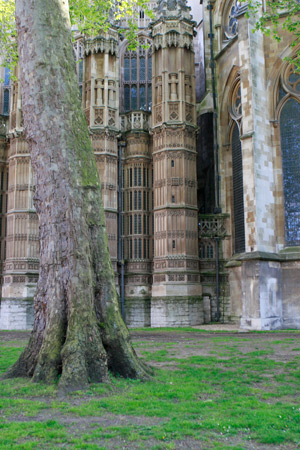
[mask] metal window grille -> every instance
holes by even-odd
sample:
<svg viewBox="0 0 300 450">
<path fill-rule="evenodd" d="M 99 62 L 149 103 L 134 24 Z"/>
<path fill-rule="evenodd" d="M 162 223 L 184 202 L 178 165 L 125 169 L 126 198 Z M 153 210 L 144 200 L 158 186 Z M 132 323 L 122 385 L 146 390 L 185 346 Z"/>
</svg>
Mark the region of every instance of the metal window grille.
<svg viewBox="0 0 300 450">
<path fill-rule="evenodd" d="M 232 135 L 232 160 L 233 182 L 233 214 L 234 218 L 235 240 L 235 253 L 241 253 L 245 251 L 245 236 L 244 213 L 244 205 L 243 182 L 242 157 L 242 152 L 241 143 L 239 135 L 239 129 L 237 124 L 235 124 Z"/>
</svg>

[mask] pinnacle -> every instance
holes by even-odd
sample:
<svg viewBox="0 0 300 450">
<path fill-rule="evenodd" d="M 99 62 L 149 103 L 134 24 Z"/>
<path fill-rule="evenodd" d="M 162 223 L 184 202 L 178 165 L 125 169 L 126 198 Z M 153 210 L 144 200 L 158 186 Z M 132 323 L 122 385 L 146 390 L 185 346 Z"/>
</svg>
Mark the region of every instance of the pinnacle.
<svg viewBox="0 0 300 450">
<path fill-rule="evenodd" d="M 191 8 L 187 5 L 187 0 L 158 0 L 156 11 L 157 15 L 157 17 L 164 16 L 177 16 L 179 15 L 186 18 L 191 19 L 192 17 L 190 13 Z"/>
</svg>

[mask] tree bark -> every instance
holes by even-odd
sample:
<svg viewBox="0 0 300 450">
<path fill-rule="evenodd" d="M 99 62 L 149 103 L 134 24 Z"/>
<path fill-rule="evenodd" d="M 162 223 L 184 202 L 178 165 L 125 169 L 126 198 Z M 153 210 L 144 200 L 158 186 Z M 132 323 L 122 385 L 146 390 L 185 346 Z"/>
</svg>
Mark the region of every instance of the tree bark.
<svg viewBox="0 0 300 450">
<path fill-rule="evenodd" d="M 81 107 L 73 53 L 67 0 L 16 0 L 16 10 L 22 103 L 26 136 L 30 149 L 36 189 L 34 201 L 40 224 L 40 271 L 35 303 L 35 317 L 34 326 L 28 346 L 6 376 L 30 376 L 36 381 L 52 382 L 60 376 L 59 387 L 64 390 L 82 389 L 90 382 L 100 382 L 108 380 L 108 369 L 121 376 L 145 379 L 151 374 L 151 370 L 139 361 L 130 343 L 129 332 L 120 315 L 113 271 L 108 250 L 104 213 L 101 196 L 101 186 L 85 118 Z"/>
</svg>

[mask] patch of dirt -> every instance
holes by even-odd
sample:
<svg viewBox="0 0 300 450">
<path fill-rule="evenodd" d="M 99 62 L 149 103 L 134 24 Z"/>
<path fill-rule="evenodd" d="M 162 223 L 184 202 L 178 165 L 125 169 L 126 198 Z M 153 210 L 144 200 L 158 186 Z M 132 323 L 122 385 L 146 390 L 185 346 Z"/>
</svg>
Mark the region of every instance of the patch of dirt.
<svg viewBox="0 0 300 450">
<path fill-rule="evenodd" d="M 0 343 L 3 343 L 11 341 L 23 341 L 25 342 L 29 340 L 30 335 L 30 331 L 4 331 L 0 330 Z"/>
</svg>

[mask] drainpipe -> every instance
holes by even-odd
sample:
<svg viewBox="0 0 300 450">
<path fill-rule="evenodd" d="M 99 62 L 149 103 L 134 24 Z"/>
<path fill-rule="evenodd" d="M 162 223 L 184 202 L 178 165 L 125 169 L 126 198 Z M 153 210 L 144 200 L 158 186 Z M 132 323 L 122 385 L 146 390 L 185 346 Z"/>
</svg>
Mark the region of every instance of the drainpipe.
<svg viewBox="0 0 300 450">
<path fill-rule="evenodd" d="M 121 313 L 123 320 L 125 320 L 125 305 L 124 284 L 124 260 L 122 256 L 122 239 L 121 235 L 122 227 L 122 186 L 123 182 L 122 177 L 122 147 L 125 147 L 125 143 L 122 141 L 118 141 L 118 171 L 119 179 L 118 202 L 118 262 L 121 269 L 120 291 L 120 295 Z"/>
<path fill-rule="evenodd" d="M 213 99 L 213 143 L 214 147 L 213 151 L 214 155 L 214 164 L 215 186 L 215 214 L 219 214 L 221 211 L 220 205 L 219 184 L 219 162 L 218 153 L 219 147 L 218 143 L 217 120 L 217 98 L 215 82 L 215 67 L 214 60 L 213 41 L 214 37 L 213 30 L 213 23 L 212 19 L 213 1 L 209 1 L 207 8 L 209 11 L 209 17 L 210 31 L 209 35 L 210 43 L 210 55 L 211 59 L 210 63 L 211 71 L 212 91 Z M 220 298 L 219 275 L 219 239 L 216 235 L 215 240 L 215 248 L 216 266 L 215 264 L 216 272 L 216 292 L 217 314 L 217 321 L 221 320 L 220 319 Z"/>
</svg>

